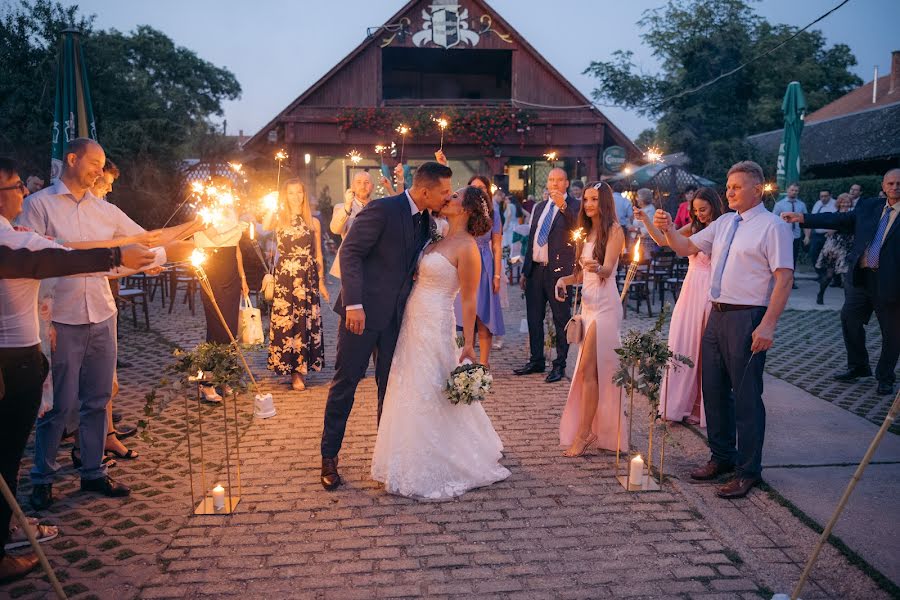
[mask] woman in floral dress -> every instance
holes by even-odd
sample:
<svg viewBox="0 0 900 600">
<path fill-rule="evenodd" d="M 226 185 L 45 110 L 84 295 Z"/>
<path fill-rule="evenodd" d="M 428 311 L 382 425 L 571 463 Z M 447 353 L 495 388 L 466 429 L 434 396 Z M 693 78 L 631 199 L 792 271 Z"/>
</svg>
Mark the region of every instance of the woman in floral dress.
<svg viewBox="0 0 900 600">
<path fill-rule="evenodd" d="M 321 227 L 317 219 L 313 219 L 304 186 L 298 178 L 284 182 L 277 212 L 267 217 L 263 227 L 267 229 L 275 228 L 277 240 L 277 256 L 275 292 L 271 316 L 268 368 L 282 375 L 291 375 L 293 390 L 301 391 L 305 389 L 304 377 L 311 371 L 321 371 L 324 361 L 320 297 L 329 298 L 324 279 L 324 262 L 321 253 Z"/>
<path fill-rule="evenodd" d="M 819 278 L 819 291 L 817 295 L 816 304 L 824 305 L 824 294 L 829 285 L 836 275 L 844 275 L 850 270 L 847 261 L 847 257 L 852 247 L 854 238 L 852 234 L 839 233 L 835 231 L 827 234 L 827 238 L 818 257 L 815 267 L 821 274 Z M 848 192 L 838 196 L 836 203 L 838 212 L 846 212 L 852 210 L 852 201 Z"/>
</svg>

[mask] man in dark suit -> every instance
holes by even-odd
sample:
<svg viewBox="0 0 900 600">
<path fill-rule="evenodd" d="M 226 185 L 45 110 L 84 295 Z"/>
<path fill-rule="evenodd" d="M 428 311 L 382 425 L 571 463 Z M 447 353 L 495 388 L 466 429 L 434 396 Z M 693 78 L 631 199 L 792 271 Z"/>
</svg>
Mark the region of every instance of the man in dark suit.
<svg viewBox="0 0 900 600">
<path fill-rule="evenodd" d="M 412 288 L 412 278 L 417 259 L 436 227 L 429 213 L 440 210 L 450 199 L 452 170 L 435 162 L 427 162 L 417 169 L 411 188 L 402 194 L 372 201 L 359 213 L 341 246 L 339 254 L 342 287 L 333 309 L 342 316 L 338 332 L 335 374 L 328 394 L 321 445 L 322 463 L 321 483 L 326 490 L 336 489 L 342 482 L 337 470 L 338 457 L 357 386 L 363 375 L 374 352 L 375 374 L 378 391 L 378 419 L 380 415 L 392 360 L 406 303 Z"/>
<path fill-rule="evenodd" d="M 894 373 L 900 353 L 900 236 L 898 218 L 900 211 L 900 169 L 891 169 L 884 175 L 882 187 L 887 199 L 879 198 L 859 199 L 855 209 L 849 212 L 812 214 L 786 213 L 781 216 L 789 223 L 800 223 L 803 228 L 827 228 L 854 235 L 853 245 L 847 257 L 847 263 L 853 266 L 849 274 L 849 285 L 845 285 L 845 303 L 841 312 L 842 331 L 847 352 L 848 369 L 833 376 L 837 381 L 852 381 L 872 374 L 866 347 L 864 327 L 874 311 L 878 319 L 882 335 L 882 351 L 876 367 L 877 391 L 879 395 L 893 394 L 895 379 Z"/>
<path fill-rule="evenodd" d="M 551 383 L 561 380 L 565 372 L 568 349 L 565 327 L 571 316 L 571 307 L 568 299 L 562 302 L 556 299 L 554 290 L 557 279 L 572 274 L 574 268 L 575 254 L 572 232 L 577 222 L 580 202 L 566 193 L 569 184 L 566 172 L 560 168 L 553 168 L 548 175 L 547 186 L 550 197 L 535 206 L 522 271 L 521 284 L 525 292 L 527 321 L 529 330 L 530 358 L 525 366 L 514 371 L 517 376 L 545 371 L 544 340 L 544 316 L 548 301 L 551 308 L 556 336 L 557 356 L 545 381 Z"/>
</svg>

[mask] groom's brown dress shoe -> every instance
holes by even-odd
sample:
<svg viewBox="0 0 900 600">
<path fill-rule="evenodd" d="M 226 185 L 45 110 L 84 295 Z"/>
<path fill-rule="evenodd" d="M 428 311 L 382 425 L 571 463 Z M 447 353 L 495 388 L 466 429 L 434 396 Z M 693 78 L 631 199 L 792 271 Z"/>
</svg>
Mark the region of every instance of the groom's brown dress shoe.
<svg viewBox="0 0 900 600">
<path fill-rule="evenodd" d="M 741 477 L 735 477 L 717 490 L 716 495 L 721 498 L 728 499 L 735 499 L 745 497 L 753 487 L 762 481 L 757 477 L 751 477 L 747 478 Z"/>
<path fill-rule="evenodd" d="M 690 472 L 690 479 L 695 482 L 715 480 L 722 475 L 734 472 L 734 465 L 719 463 L 714 460 L 710 460 L 707 464 Z"/>
<path fill-rule="evenodd" d="M 341 478 L 337 469 L 338 457 L 328 458 L 323 456 L 322 460 L 321 481 L 324 488 L 329 491 L 335 490 L 341 483 Z"/>
</svg>

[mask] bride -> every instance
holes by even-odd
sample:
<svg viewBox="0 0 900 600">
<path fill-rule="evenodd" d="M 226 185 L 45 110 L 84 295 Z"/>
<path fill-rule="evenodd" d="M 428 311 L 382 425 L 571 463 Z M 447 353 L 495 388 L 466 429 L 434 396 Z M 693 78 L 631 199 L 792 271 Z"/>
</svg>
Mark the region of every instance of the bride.
<svg viewBox="0 0 900 600">
<path fill-rule="evenodd" d="M 474 361 L 474 327 L 481 258 L 474 239 L 491 229 L 491 201 L 483 190 L 470 186 L 456 191 L 440 214 L 448 220 L 449 228 L 445 238 L 427 247 L 419 262 L 417 280 L 407 303 L 393 360 L 372 462 L 372 478 L 383 483 L 387 492 L 416 498 L 441 499 L 456 497 L 471 489 L 491 484 L 509 477 L 510 472 L 499 464 L 503 446 L 480 402 L 452 405 L 444 394 L 444 386 L 451 372 L 466 358 Z M 456 351 L 454 301 L 459 291 L 462 301 L 465 341 L 461 354 Z"/>
</svg>

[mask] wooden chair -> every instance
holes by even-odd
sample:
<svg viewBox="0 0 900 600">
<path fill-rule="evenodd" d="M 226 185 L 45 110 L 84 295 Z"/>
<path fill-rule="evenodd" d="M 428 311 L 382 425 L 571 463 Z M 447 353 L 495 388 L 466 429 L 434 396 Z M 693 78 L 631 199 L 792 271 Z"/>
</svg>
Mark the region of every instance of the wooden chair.
<svg viewBox="0 0 900 600">
<path fill-rule="evenodd" d="M 120 311 L 125 308 L 126 305 L 130 305 L 132 314 L 133 324 L 137 329 L 137 306 L 140 305 L 143 312 L 146 328 L 149 332 L 150 326 L 148 307 L 148 294 L 146 290 L 139 288 L 133 288 L 119 287 L 116 298 Z"/>
<path fill-rule="evenodd" d="M 163 308 L 165 308 L 168 291 L 168 285 L 162 274 L 156 275 L 148 275 L 145 273 L 137 273 L 124 279 L 128 287 L 138 287 L 146 291 L 149 297 L 149 301 L 153 301 L 157 292 L 159 291 Z"/>
<path fill-rule="evenodd" d="M 187 303 L 192 316 L 195 314 L 195 302 L 194 298 L 198 285 L 195 275 L 192 270 L 180 267 L 176 267 L 170 273 L 170 303 L 168 312 L 172 314 L 179 289 L 183 289 L 185 294 L 182 303 Z"/>
<path fill-rule="evenodd" d="M 665 282 L 669 280 L 672 276 L 676 257 L 675 253 L 669 250 L 659 250 L 651 260 L 649 268 L 649 276 L 653 284 L 654 291 L 658 293 L 661 307 L 663 306 L 665 299 Z"/>
</svg>

